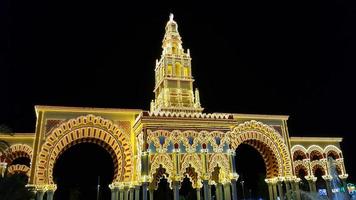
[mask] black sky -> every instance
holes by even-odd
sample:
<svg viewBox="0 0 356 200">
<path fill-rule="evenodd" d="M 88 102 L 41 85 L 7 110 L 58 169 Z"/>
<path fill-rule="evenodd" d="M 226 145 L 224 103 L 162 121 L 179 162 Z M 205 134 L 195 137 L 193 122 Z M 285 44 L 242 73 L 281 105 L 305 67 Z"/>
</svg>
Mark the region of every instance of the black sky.
<svg viewBox="0 0 356 200">
<path fill-rule="evenodd" d="M 346 160 L 346 168 L 354 181 L 356 174 L 356 160 L 354 154 L 356 100 L 355 96 L 356 10 L 355 1 L 336 0 L 332 1 L 237 1 L 233 3 L 218 1 L 214 3 L 184 2 L 165 4 L 157 3 L 145 4 L 137 2 L 129 4 L 121 1 L 28 1 L 8 0 L 1 3 L 0 8 L 1 25 L 0 84 L 1 89 L 0 102 L 0 124 L 6 124 L 17 132 L 33 132 L 35 125 L 34 105 L 38 104 L 51 105 L 132 108 L 149 109 L 149 101 L 153 98 L 154 74 L 154 63 L 161 53 L 161 43 L 169 13 L 174 12 L 183 41 L 183 46 L 191 50 L 194 77 L 200 90 L 202 105 L 206 108 L 206 112 L 228 112 L 290 115 L 289 128 L 290 136 L 328 136 L 345 137 L 342 146 Z"/>
</svg>

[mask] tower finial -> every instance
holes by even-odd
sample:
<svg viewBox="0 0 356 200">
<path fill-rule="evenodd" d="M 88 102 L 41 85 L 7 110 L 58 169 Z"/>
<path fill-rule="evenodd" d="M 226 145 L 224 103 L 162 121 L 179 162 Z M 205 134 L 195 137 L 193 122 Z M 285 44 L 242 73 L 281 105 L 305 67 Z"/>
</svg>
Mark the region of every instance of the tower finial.
<svg viewBox="0 0 356 200">
<path fill-rule="evenodd" d="M 170 17 L 169 15 L 170 21 L 173 21 L 174 16 L 173 13 L 170 13 Z"/>
</svg>

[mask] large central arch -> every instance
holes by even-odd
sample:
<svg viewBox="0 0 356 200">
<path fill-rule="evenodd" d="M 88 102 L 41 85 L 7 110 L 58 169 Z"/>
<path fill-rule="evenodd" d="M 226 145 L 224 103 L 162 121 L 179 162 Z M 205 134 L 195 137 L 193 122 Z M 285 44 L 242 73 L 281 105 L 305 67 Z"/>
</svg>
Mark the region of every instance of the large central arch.
<svg viewBox="0 0 356 200">
<path fill-rule="evenodd" d="M 63 123 L 53 130 L 46 139 L 39 154 L 39 160 L 36 169 L 36 185 L 54 184 L 53 179 L 53 171 L 54 165 L 59 156 L 68 148 L 76 144 L 84 142 L 87 143 L 95 143 L 105 148 L 112 155 L 115 165 L 115 169 L 114 182 L 118 182 L 131 181 L 133 169 L 132 158 L 132 149 L 129 138 L 118 127 L 110 121 L 93 115 L 89 115 L 76 118 Z"/>
<path fill-rule="evenodd" d="M 239 145 L 243 143 L 247 144 L 255 148 L 261 154 L 264 159 L 266 165 L 267 173 L 267 178 L 293 176 L 292 171 L 292 165 L 291 160 L 288 149 L 282 138 L 280 134 L 276 132 L 273 128 L 260 122 L 252 120 L 253 121 L 248 121 L 238 125 L 230 132 L 230 137 L 231 149 L 232 147 L 235 151 Z"/>
</svg>

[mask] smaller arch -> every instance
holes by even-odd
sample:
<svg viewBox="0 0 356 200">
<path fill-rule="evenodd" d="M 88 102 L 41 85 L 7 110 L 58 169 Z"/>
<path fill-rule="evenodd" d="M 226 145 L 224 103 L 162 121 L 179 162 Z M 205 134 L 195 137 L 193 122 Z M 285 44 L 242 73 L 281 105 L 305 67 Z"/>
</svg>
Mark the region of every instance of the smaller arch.
<svg viewBox="0 0 356 200">
<path fill-rule="evenodd" d="M 209 162 L 209 166 L 208 170 L 210 178 L 212 177 L 216 167 L 219 167 L 219 174 L 221 179 L 225 179 L 229 177 L 226 176 L 229 174 L 230 170 L 230 166 L 228 158 L 223 154 L 218 153 L 212 155 Z"/>
<path fill-rule="evenodd" d="M 307 167 L 302 164 L 298 164 L 295 168 L 295 175 L 300 178 L 302 178 L 301 174 L 302 176 L 301 172 L 305 172 L 303 174 L 304 176 L 308 176 L 309 175 Z"/>
<path fill-rule="evenodd" d="M 323 154 L 324 152 L 324 151 L 320 146 L 316 145 L 312 145 L 307 149 L 307 153 L 309 154 L 309 157 L 311 161 L 316 160 L 318 160 L 324 158 Z"/>
<path fill-rule="evenodd" d="M 202 183 L 201 183 L 199 175 L 193 167 L 190 166 L 186 168 L 185 172 L 183 172 L 183 178 L 184 177 L 186 176 L 192 184 L 192 188 L 200 188 L 202 187 Z M 183 182 L 184 178 L 182 180 Z"/>
<path fill-rule="evenodd" d="M 10 164 L 15 160 L 22 157 L 27 158 L 31 160 L 32 158 L 32 147 L 26 144 L 16 144 L 12 145 L 7 149 L 5 153 L 7 158 L 8 159 Z"/>
<path fill-rule="evenodd" d="M 12 165 L 8 167 L 8 173 L 11 174 L 21 173 L 27 175 L 29 178 L 30 169 L 29 167 L 25 165 L 21 165 L 17 164 L 18 165 Z"/>
<path fill-rule="evenodd" d="M 172 158 L 167 154 L 160 153 L 155 155 L 151 164 L 150 174 L 149 175 L 152 180 L 151 183 L 154 180 L 155 174 L 159 168 L 164 168 L 164 173 L 167 174 L 167 181 L 170 183 L 173 179 L 174 166 Z"/>
<path fill-rule="evenodd" d="M 155 190 L 159 189 L 158 188 L 158 185 L 161 180 L 161 179 L 166 178 L 168 182 L 170 186 L 171 185 L 171 181 L 167 178 L 169 178 L 169 174 L 167 174 L 166 169 L 161 165 L 159 165 L 159 166 L 153 173 L 152 179 L 149 185 L 149 188 L 151 188 Z"/>
<path fill-rule="evenodd" d="M 324 157 L 323 154 L 322 152 L 321 154 L 321 152 L 317 150 L 312 150 L 314 151 L 310 152 L 310 159 L 311 161 L 318 160 L 322 159 Z"/>
<path fill-rule="evenodd" d="M 313 164 L 312 171 L 313 176 L 316 176 L 316 172 L 319 168 L 320 171 L 321 169 L 322 175 L 326 175 L 326 169 L 320 164 L 315 164 L 314 166 Z"/>
<path fill-rule="evenodd" d="M 337 159 L 341 157 L 342 155 L 342 151 L 340 149 L 333 145 L 329 145 L 324 148 L 324 152 L 327 156 L 328 158 L 329 154 L 332 154 L 331 158 L 332 157 L 334 157 L 332 158 Z"/>
<path fill-rule="evenodd" d="M 293 161 L 307 159 L 307 154 L 304 152 L 300 150 L 296 150 L 295 152 L 294 150 L 293 157 Z"/>
<path fill-rule="evenodd" d="M 329 150 L 326 154 L 326 155 L 327 158 L 331 157 L 335 160 L 340 158 L 340 154 L 339 154 L 333 150 Z"/>
<path fill-rule="evenodd" d="M 197 154 L 186 154 L 182 159 L 181 170 L 180 168 L 181 176 L 183 176 L 183 174 L 186 170 L 186 169 L 190 167 L 194 169 L 197 174 L 197 177 L 199 180 L 203 172 L 203 168 L 201 159 L 200 158 Z"/>
<path fill-rule="evenodd" d="M 300 145 L 294 145 L 291 149 L 292 155 L 295 151 L 299 150 L 305 153 L 307 153 L 307 150 L 304 146 Z"/>
<path fill-rule="evenodd" d="M 301 145 L 294 145 L 291 149 L 291 153 L 293 157 L 293 161 L 307 159 L 308 157 L 307 153 L 307 149 L 303 146 Z"/>
</svg>

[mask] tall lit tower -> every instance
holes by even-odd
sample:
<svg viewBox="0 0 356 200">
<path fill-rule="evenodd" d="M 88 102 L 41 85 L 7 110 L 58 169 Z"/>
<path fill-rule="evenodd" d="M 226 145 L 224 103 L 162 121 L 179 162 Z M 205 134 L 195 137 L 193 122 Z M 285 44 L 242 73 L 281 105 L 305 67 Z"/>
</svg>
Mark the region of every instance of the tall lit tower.
<svg viewBox="0 0 356 200">
<path fill-rule="evenodd" d="M 170 18 L 165 27 L 165 33 L 162 45 L 163 51 L 160 60 L 156 60 L 155 75 L 155 89 L 154 87 L 155 99 L 151 103 L 151 111 L 160 111 L 183 112 L 202 112 L 203 110 L 200 104 L 199 92 L 198 89 L 193 90 L 193 84 L 194 80 L 192 75 L 191 64 L 191 59 L 189 49 L 185 51 L 182 46 L 182 41 L 178 29 L 178 24 L 173 19 L 173 14 L 170 14 Z"/>
</svg>

